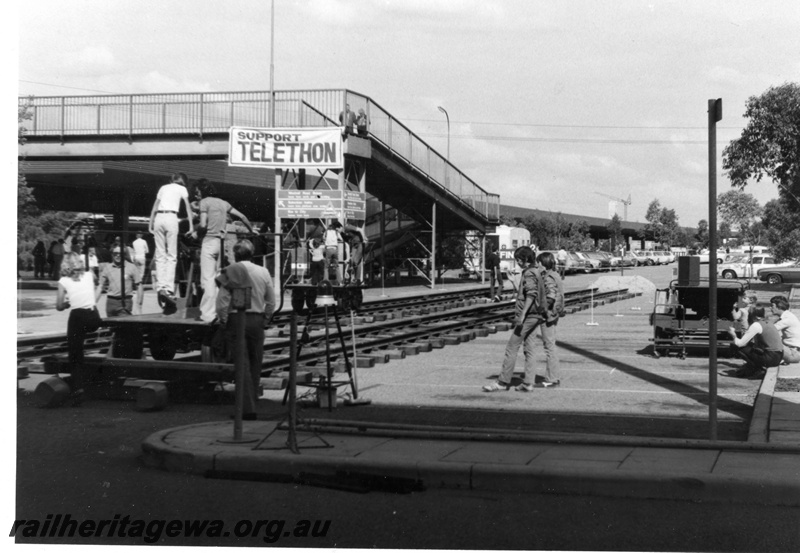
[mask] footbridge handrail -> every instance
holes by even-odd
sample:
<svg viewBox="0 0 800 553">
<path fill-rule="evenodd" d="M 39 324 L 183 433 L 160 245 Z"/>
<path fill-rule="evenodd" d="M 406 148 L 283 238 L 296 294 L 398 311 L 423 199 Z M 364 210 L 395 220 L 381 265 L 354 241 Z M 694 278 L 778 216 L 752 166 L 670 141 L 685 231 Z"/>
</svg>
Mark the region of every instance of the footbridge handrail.
<svg viewBox="0 0 800 553">
<path fill-rule="evenodd" d="M 202 140 L 205 135 L 228 132 L 231 126 L 267 126 L 269 121 L 270 91 L 222 92 L 65 96 L 19 96 L 19 108 L 26 108 L 32 116 L 31 120 L 22 122 L 28 138 L 41 137 L 58 138 L 96 136 L 107 138 L 161 135 L 190 134 Z M 345 89 L 274 91 L 274 127 L 340 126 L 339 117 L 347 103 L 354 113 L 363 108 L 367 116 L 369 136 L 420 172 L 431 182 L 448 192 L 466 207 L 492 222 L 499 221 L 499 195 L 489 193 L 462 172 L 384 108 L 367 96 Z"/>
</svg>

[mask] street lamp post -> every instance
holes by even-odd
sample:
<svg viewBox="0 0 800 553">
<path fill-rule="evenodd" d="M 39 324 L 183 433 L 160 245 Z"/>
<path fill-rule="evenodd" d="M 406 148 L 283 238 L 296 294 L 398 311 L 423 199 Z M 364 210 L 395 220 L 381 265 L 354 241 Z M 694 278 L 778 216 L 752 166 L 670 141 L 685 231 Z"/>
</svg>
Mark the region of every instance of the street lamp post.
<svg viewBox="0 0 800 553">
<path fill-rule="evenodd" d="M 447 123 L 447 161 L 450 162 L 450 122 L 448 113 L 442 106 L 438 106 L 438 110 L 445 114 Z"/>
</svg>

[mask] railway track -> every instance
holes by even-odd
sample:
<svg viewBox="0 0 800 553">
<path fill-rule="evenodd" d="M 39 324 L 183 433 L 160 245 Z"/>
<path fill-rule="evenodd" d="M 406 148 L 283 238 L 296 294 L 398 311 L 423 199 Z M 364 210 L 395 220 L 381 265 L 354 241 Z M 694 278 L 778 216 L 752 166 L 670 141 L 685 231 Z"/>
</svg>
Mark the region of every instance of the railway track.
<svg viewBox="0 0 800 553">
<path fill-rule="evenodd" d="M 363 304 L 357 313 L 339 312 L 329 307 L 327 314 L 321 309 L 312 315 L 298 319 L 300 341 L 298 367 L 312 375 L 327 368 L 328 358 L 336 371 L 344 370 L 344 350 L 349 356 L 356 340 L 358 366 L 368 366 L 449 345 L 453 345 L 509 328 L 514 306 L 513 298 L 496 303 L 487 302 L 485 288 L 465 291 L 446 292 L 401 298 L 374 300 Z M 281 373 L 289 368 L 289 329 L 291 312 L 281 311 L 274 317 L 266 339 L 263 367 L 265 375 Z M 47 372 L 45 360 L 54 356 L 63 358 L 67 350 L 66 335 L 18 339 L 18 365 L 34 372 Z M 617 290 L 601 293 L 589 289 L 565 293 L 567 313 L 576 312 L 597 304 L 630 297 L 626 290 Z M 105 356 L 111 346 L 112 332 L 108 329 L 102 329 L 87 338 L 85 350 L 87 358 Z M 195 363 L 202 360 L 199 352 L 178 352 L 177 361 Z"/>
</svg>

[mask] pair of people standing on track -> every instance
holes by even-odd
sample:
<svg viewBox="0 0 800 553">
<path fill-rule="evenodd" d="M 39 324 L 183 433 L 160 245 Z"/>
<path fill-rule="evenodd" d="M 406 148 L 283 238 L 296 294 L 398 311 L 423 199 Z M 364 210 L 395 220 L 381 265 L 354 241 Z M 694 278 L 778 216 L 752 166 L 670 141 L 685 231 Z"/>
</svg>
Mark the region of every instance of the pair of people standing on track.
<svg viewBox="0 0 800 553">
<path fill-rule="evenodd" d="M 556 332 L 558 320 L 563 313 L 564 305 L 563 281 L 557 270 L 555 257 L 550 252 L 545 252 L 536 257 L 534 252 L 528 245 L 515 249 L 514 258 L 522 272 L 517 292 L 513 330 L 506 347 L 500 375 L 496 382 L 483 387 L 484 392 L 506 391 L 510 389 L 517 356 L 520 346 L 522 346 L 525 359 L 525 369 L 521 383 L 514 389 L 525 392 L 532 391 L 534 387 L 548 388 L 558 386 L 560 382 L 559 360 L 556 345 Z M 537 329 L 541 329 L 541 335 L 546 355 L 546 368 L 544 377 L 538 380 L 535 369 L 534 356 Z"/>
</svg>

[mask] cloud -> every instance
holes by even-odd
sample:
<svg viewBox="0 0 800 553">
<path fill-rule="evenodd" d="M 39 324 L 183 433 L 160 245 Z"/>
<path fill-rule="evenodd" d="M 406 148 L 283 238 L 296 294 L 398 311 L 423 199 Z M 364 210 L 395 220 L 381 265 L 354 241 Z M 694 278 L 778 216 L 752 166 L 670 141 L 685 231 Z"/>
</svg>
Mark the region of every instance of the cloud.
<svg viewBox="0 0 800 553">
<path fill-rule="evenodd" d="M 708 78 L 711 83 L 723 85 L 733 85 L 740 86 L 744 81 L 742 73 L 731 67 L 714 66 L 708 73 Z"/>
<path fill-rule="evenodd" d="M 112 51 L 104 46 L 88 46 L 79 51 L 58 51 L 54 57 L 58 68 L 59 72 L 74 76 L 83 77 L 90 77 L 101 76 L 117 70 L 119 65 Z"/>
</svg>

